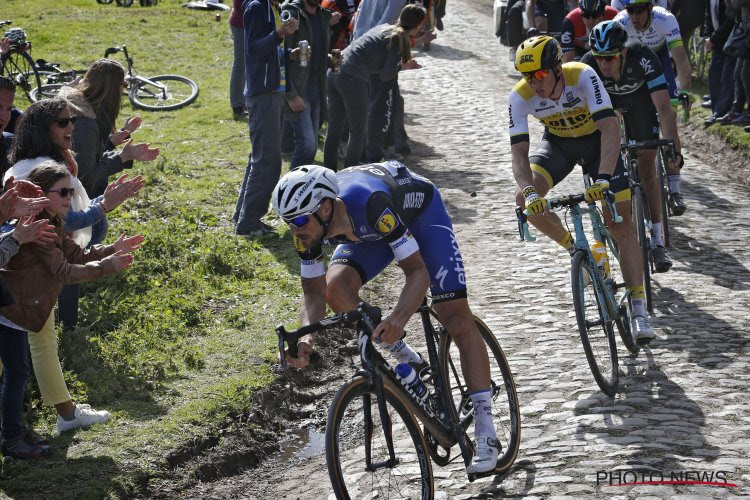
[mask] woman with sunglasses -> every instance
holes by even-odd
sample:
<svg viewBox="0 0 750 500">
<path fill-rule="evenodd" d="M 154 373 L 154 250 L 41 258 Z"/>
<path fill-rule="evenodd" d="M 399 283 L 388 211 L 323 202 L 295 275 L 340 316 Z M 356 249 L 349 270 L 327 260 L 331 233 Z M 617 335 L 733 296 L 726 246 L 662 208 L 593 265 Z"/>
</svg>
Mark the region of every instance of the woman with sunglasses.
<svg viewBox="0 0 750 500">
<path fill-rule="evenodd" d="M 594 26 L 603 21 L 613 19 L 618 13 L 617 9 L 607 5 L 604 0 L 579 0 L 578 7 L 570 12 L 563 21 L 560 39 L 563 52 L 563 63 L 569 62 L 580 59 L 589 49 L 588 39 L 590 33 Z"/>
<path fill-rule="evenodd" d="M 60 95 L 68 100 L 72 110 L 79 118 L 73 133 L 73 149 L 76 153 L 79 169 L 78 177 L 89 196 L 98 196 L 104 193 L 109 176 L 118 173 L 126 168 L 131 168 L 134 160 L 147 161 L 155 160 L 159 153 L 158 149 L 149 147 L 147 143 L 134 144 L 130 136 L 141 124 L 141 117 L 129 118 L 120 130 L 116 129 L 115 124 L 119 115 L 122 101 L 122 94 L 126 81 L 124 68 L 118 62 L 108 59 L 100 59 L 93 64 L 76 87 L 62 87 Z M 114 148 L 124 143 L 124 147 L 118 151 Z"/>
<path fill-rule="evenodd" d="M 5 374 L 9 373 L 12 366 L 14 377 L 4 382 L 2 416 L 2 451 L 7 455 L 28 459 L 41 458 L 49 451 L 47 447 L 27 443 L 23 437 L 22 410 L 24 385 L 29 372 L 26 347 L 26 331 L 40 331 L 51 312 L 64 283 L 77 283 L 111 275 L 130 266 L 133 259 L 131 253 L 142 245 L 143 236 L 128 237 L 121 235 L 114 244 L 106 246 L 95 246 L 85 250 L 65 235 L 64 219 L 70 208 L 72 191 L 71 176 L 66 166 L 49 159 L 38 165 L 28 176 L 28 180 L 38 185 L 49 200 L 49 204 L 39 217 L 48 219 L 55 233 L 52 243 L 47 245 L 24 244 L 0 274 L 14 298 L 15 304 L 0 307 L 0 330 L 7 337 L 12 334 L 16 340 L 12 349 L 4 349 L 2 361 L 6 363 Z M 87 408 L 75 407 L 75 415 L 80 415 Z"/>
<path fill-rule="evenodd" d="M 143 187 L 143 179 L 139 177 L 129 180 L 123 176 L 108 186 L 103 195 L 91 201 L 76 176 L 78 165 L 71 149 L 75 118 L 70 112 L 66 100 L 59 98 L 40 101 L 31 105 L 19 122 L 11 154 L 12 167 L 5 174 L 4 181 L 11 177 L 18 179 L 27 179 L 30 172 L 43 162 L 50 160 L 66 165 L 70 174 L 71 189 L 64 194 L 70 198 L 69 209 L 63 220 L 65 230 L 80 247 L 84 248 L 94 241 L 100 241 L 105 235 L 98 235 L 91 228 L 106 227 L 106 214 L 137 193 Z M 54 325 L 54 313 L 50 312 L 41 329 L 30 332 L 29 339 L 33 364 L 44 403 L 56 407 L 58 414 L 58 428 L 62 429 L 92 424 L 94 420 L 105 421 L 109 418 L 108 412 L 86 409 L 80 414 L 80 418 L 72 420 L 76 407 L 72 401 L 63 377 L 57 350 L 58 341 Z M 79 285 L 68 285 L 65 293 L 61 295 L 59 314 L 62 318 L 77 317 Z"/>
</svg>

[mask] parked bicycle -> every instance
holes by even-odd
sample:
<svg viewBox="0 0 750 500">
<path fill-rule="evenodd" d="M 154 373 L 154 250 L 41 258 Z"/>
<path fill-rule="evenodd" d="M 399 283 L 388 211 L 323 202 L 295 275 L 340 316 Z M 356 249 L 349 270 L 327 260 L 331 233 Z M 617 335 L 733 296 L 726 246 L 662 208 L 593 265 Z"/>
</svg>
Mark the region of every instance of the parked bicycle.
<svg viewBox="0 0 750 500">
<path fill-rule="evenodd" d="M 162 75 L 150 77 L 145 77 L 136 73 L 133 66 L 133 59 L 129 54 L 125 45 L 121 47 L 111 47 L 106 49 L 104 56 L 106 58 L 115 53 L 122 52 L 125 58 L 127 66 L 127 87 L 125 91 L 133 107 L 152 111 L 173 110 L 181 108 L 190 104 L 196 100 L 199 92 L 199 85 L 192 80 L 183 76 L 175 75 Z M 58 94 L 61 87 L 76 77 L 82 75 L 86 71 L 74 70 L 67 72 L 61 72 L 48 78 L 48 82 L 40 87 L 34 94 L 34 98 L 51 97 Z"/>
<path fill-rule="evenodd" d="M 589 216 L 595 240 L 606 245 L 609 255 L 619 263 L 619 250 L 595 203 L 582 206 L 585 200 L 585 194 L 575 194 L 548 200 L 548 209 L 553 210 L 567 207 L 566 220 L 569 214 L 574 228 L 575 248 L 571 258 L 571 281 L 574 307 L 579 331 L 588 363 L 595 380 L 605 394 L 613 396 L 617 393 L 619 382 L 618 358 L 614 332 L 616 328 L 626 348 L 633 353 L 637 353 L 639 348 L 632 338 L 627 304 L 629 292 L 624 282 L 618 282 L 615 278 L 613 265 L 608 272 L 605 266 L 598 265 L 584 229 L 583 220 L 585 213 Z M 535 237 L 529 233 L 527 216 L 521 207 L 516 207 L 520 240 L 534 241 Z M 608 192 L 606 204 L 615 223 L 622 222 L 622 217 L 617 214 L 613 194 Z"/>
<path fill-rule="evenodd" d="M 34 102 L 31 95 L 32 90 L 41 86 L 42 82 L 37 66 L 30 54 L 31 48 L 31 42 L 27 40 L 27 34 L 22 28 L 18 27 L 5 31 L 3 36 L 9 38 L 11 42 L 10 50 L 0 57 L 0 75 L 4 76 L 13 80 L 17 86 L 22 90 L 30 102 Z M 0 27 L 12 24 L 12 20 L 0 20 Z"/>
<path fill-rule="evenodd" d="M 370 335 L 381 319 L 381 310 L 361 302 L 356 310 L 332 316 L 290 332 L 279 326 L 276 330 L 279 340 L 279 352 L 284 366 L 284 344 L 289 345 L 289 354 L 296 357 L 297 341 L 304 335 L 342 326 L 356 327 L 362 367 L 338 391 L 329 407 L 325 438 L 328 471 L 336 498 L 433 498 L 435 491 L 431 461 L 443 467 L 458 459 L 463 459 L 465 465 L 471 462 L 474 445 L 466 432 L 474 420 L 474 410 L 459 360 L 458 349 L 439 322 L 433 309 L 425 299 L 418 311 L 424 331 L 430 366 L 420 371 L 419 376 L 429 389 L 426 396 L 419 397 L 400 380 L 393 369 L 373 346 Z M 506 472 L 514 462 L 520 445 L 520 413 L 513 377 L 504 354 L 494 335 L 482 321 L 475 317 L 476 324 L 490 356 L 493 419 L 502 449 L 495 469 L 484 474 L 468 475 L 469 481 Z M 459 454 L 451 458 L 451 449 L 458 444 Z M 320 358 L 315 352 L 312 361 Z M 417 419 L 424 425 L 421 430 Z"/>
</svg>

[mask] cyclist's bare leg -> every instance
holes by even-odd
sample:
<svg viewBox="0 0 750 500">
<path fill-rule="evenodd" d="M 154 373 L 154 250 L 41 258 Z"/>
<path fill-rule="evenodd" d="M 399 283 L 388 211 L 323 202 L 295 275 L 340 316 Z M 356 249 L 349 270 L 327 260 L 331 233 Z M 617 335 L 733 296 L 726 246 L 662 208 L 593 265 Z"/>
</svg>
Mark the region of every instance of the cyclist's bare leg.
<svg viewBox="0 0 750 500">
<path fill-rule="evenodd" d="M 627 286 L 631 287 L 643 285 L 642 263 L 642 256 L 640 246 L 637 239 L 631 213 L 631 203 L 628 199 L 627 201 L 616 202 L 617 213 L 624 219 L 619 223 L 613 223 L 608 209 L 604 209 L 603 211 L 607 225 L 616 241 L 619 248 L 620 258 L 620 262 L 622 269 L 623 277 Z"/>
<path fill-rule="evenodd" d="M 660 223 L 662 217 L 660 208 L 661 206 L 661 192 L 656 173 L 656 150 L 640 150 L 638 157 L 638 173 L 642 182 L 649 206 L 651 210 L 651 223 Z"/>
<path fill-rule="evenodd" d="M 547 213 L 549 214 L 530 215 L 527 220 L 536 228 L 554 241 L 559 242 L 566 236 L 568 232 L 562 224 L 558 216 L 554 213 Z M 545 177 L 537 172 L 533 172 L 533 185 L 540 197 L 544 197 L 549 191 L 550 187 Z M 516 205 L 524 207 L 525 201 L 518 186 L 516 189 Z"/>
<path fill-rule="evenodd" d="M 467 299 L 456 299 L 449 301 L 434 304 L 435 310 L 441 323 L 446 329 L 459 350 L 462 370 L 470 392 L 490 389 L 490 375 L 489 360 L 485 344 L 478 331 L 470 308 Z"/>
</svg>

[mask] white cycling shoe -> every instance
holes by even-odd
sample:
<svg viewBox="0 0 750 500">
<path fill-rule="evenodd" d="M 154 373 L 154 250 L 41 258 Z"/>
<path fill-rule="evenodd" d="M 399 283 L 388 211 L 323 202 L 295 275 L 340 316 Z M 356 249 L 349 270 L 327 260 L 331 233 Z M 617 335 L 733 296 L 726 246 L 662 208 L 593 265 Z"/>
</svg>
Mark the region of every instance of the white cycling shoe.
<svg viewBox="0 0 750 500">
<path fill-rule="evenodd" d="M 492 470 L 496 467 L 499 454 L 501 450 L 501 446 L 499 442 L 495 437 L 480 434 L 476 436 L 476 447 L 474 456 L 471 463 L 466 467 L 467 473 L 474 474 L 487 472 Z"/>
<path fill-rule="evenodd" d="M 643 316 L 639 315 L 635 315 L 631 317 L 631 330 L 634 341 L 639 345 L 644 345 L 650 343 L 655 338 L 655 334 L 647 319 Z"/>
</svg>

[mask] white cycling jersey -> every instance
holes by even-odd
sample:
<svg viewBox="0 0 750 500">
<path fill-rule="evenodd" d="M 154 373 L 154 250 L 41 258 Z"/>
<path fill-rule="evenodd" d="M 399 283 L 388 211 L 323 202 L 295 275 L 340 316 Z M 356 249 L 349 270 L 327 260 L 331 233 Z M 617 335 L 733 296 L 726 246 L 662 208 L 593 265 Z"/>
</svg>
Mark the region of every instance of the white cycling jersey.
<svg viewBox="0 0 750 500">
<path fill-rule="evenodd" d="M 610 98 L 596 72 L 588 65 L 577 62 L 570 62 L 562 65 L 562 77 L 564 81 L 564 88 L 560 97 L 557 101 L 537 96 L 530 84 L 523 80 L 517 83 L 509 96 L 509 133 L 512 144 L 529 141 L 528 115 L 532 115 L 543 123 L 547 132 L 558 137 L 582 137 L 598 131 L 595 122 L 604 117 L 614 115 Z"/>
<path fill-rule="evenodd" d="M 620 23 L 627 31 L 629 40 L 637 40 L 651 49 L 655 52 L 659 51 L 666 44 L 669 49 L 683 45 L 680 30 L 675 16 L 665 9 L 658 7 L 654 7 L 651 12 L 651 19 L 648 26 L 644 31 L 638 32 L 633 26 L 630 17 L 626 10 L 620 12 L 614 19 Z"/>
<path fill-rule="evenodd" d="M 612 0 L 611 6 L 615 8 L 619 11 L 625 10 L 626 6 L 622 0 Z M 653 5 L 669 10 L 668 0 L 652 0 Z"/>
</svg>

